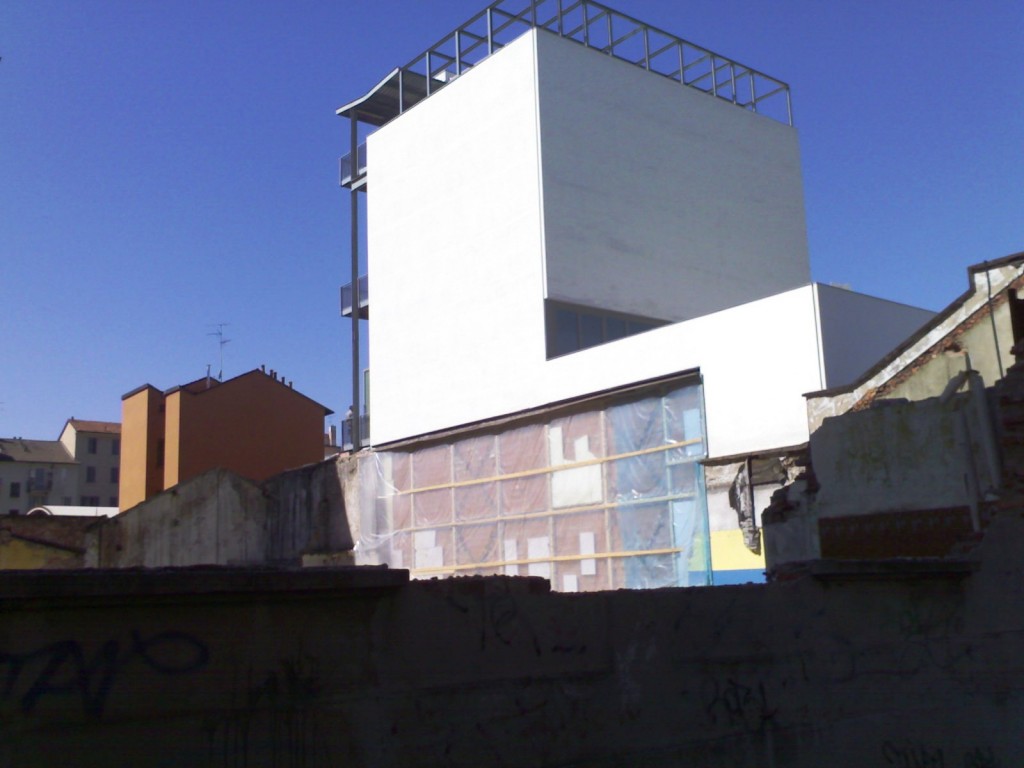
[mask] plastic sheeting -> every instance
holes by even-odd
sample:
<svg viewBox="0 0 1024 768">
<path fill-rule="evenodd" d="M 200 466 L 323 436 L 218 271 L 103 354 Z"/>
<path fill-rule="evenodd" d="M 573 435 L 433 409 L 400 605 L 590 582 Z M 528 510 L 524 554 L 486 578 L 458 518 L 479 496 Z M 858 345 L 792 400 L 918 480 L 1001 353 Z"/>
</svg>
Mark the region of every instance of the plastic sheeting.
<svg viewBox="0 0 1024 768">
<path fill-rule="evenodd" d="M 360 535 L 356 550 L 359 563 L 382 563 L 410 569 L 413 578 L 480 574 L 536 575 L 550 579 L 554 590 L 575 591 L 710 584 L 709 537 L 701 460 L 706 454 L 701 384 L 689 382 L 569 415 L 545 416 L 500 430 L 411 450 L 367 453 L 360 463 Z"/>
</svg>

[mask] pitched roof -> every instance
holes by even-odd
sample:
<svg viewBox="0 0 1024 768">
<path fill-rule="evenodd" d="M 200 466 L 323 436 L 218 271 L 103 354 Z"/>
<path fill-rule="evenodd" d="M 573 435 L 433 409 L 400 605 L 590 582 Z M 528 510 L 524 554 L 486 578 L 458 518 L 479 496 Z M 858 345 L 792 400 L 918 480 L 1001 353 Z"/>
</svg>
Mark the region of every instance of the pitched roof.
<svg viewBox="0 0 1024 768">
<path fill-rule="evenodd" d="M 107 434 L 120 434 L 121 430 L 121 424 L 116 422 L 94 421 L 76 419 L 72 417 L 66 424 L 73 426 L 78 432 L 87 432 Z"/>
<path fill-rule="evenodd" d="M 182 391 L 194 395 L 202 395 L 207 392 L 218 387 L 229 386 L 242 379 L 254 376 L 262 376 L 277 383 L 292 394 L 310 402 L 323 409 L 326 415 L 332 415 L 333 411 L 320 403 L 294 389 L 292 385 L 283 376 L 279 377 L 275 371 L 266 371 L 262 369 L 254 369 L 223 381 L 207 376 L 202 377 L 193 381 L 173 387 L 163 392 L 166 396 L 178 391 Z M 129 397 L 145 387 L 141 387 L 125 395 L 122 399 Z"/>
<path fill-rule="evenodd" d="M 30 440 L 19 438 L 0 438 L 0 461 L 12 461 L 28 463 L 65 463 L 72 464 L 76 461 L 60 441 L 40 440 Z"/>
<path fill-rule="evenodd" d="M 984 297 L 975 276 L 996 269 L 1013 266 L 1024 267 L 1024 250 L 1001 258 L 982 262 L 969 266 L 967 270 L 970 287 L 947 306 L 935 314 L 917 330 L 862 374 L 855 380 L 843 385 L 805 393 L 805 397 L 827 397 L 856 391 L 899 359 L 916 344 L 928 338 L 930 334 L 953 322 L 962 322 L 956 319 L 958 315 L 975 296 L 982 296 L 982 300 L 992 301 L 993 296 L 1011 288 L 1020 275 L 1014 275 L 996 288 L 995 293 L 991 293 L 992 285 L 988 285 L 990 294 Z"/>
</svg>

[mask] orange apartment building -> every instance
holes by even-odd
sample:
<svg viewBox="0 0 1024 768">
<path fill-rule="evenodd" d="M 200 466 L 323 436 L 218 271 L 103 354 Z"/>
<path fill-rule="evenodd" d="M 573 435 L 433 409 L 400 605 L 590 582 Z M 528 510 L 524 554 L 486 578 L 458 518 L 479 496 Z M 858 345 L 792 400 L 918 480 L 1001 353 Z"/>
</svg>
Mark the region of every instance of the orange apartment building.
<svg viewBox="0 0 1024 768">
<path fill-rule="evenodd" d="M 207 377 L 162 392 L 148 383 L 122 396 L 121 466 L 119 496 L 121 510 L 126 510 L 167 489 L 213 468 L 225 468 L 258 483 L 282 471 L 324 459 L 324 418 L 333 411 L 298 392 L 275 373 L 256 369 L 223 382 Z"/>
</svg>

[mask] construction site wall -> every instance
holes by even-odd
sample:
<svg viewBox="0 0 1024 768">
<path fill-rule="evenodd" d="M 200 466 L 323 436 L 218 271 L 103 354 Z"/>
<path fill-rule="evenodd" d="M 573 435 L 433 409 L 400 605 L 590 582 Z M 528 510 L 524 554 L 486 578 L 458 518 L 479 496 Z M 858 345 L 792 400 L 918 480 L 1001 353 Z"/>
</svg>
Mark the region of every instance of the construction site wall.
<svg viewBox="0 0 1024 768">
<path fill-rule="evenodd" d="M 500 576 L 409 582 L 407 572 L 380 568 L 275 570 L 202 569 L 0 573 L 0 766 L 403 766 L 574 766 L 862 768 L 866 766 L 1017 766 L 1024 752 L 1024 663 L 1019 652 L 1024 631 L 1024 529 L 1018 514 L 1005 513 L 991 525 L 977 560 L 818 563 L 790 582 L 738 587 L 610 591 L 580 594 L 550 593 L 544 579 Z"/>
</svg>

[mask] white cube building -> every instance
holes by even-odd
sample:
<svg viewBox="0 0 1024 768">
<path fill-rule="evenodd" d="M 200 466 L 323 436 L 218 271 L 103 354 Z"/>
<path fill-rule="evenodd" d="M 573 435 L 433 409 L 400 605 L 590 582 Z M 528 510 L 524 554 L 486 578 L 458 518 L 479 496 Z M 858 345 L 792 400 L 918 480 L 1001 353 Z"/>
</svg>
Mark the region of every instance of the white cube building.
<svg viewBox="0 0 1024 768">
<path fill-rule="evenodd" d="M 778 480 L 787 450 L 809 439 L 803 393 L 847 382 L 931 316 L 928 312 L 810 282 L 798 141 L 785 84 L 600 5 L 502 0 L 338 113 L 351 119 L 350 151 L 341 168 L 353 205 L 352 283 L 342 295 L 353 324 L 353 383 L 358 413 L 363 367 L 372 369 L 373 421 L 352 419 L 356 444 L 370 445 L 360 519 L 363 561 L 385 561 L 423 576 L 450 573 L 535 573 L 566 590 L 722 582 L 755 575 L 762 566 L 755 511 Z M 366 282 L 359 279 L 359 197 L 366 194 Z M 361 317 L 369 327 L 369 361 L 359 359 Z M 361 149 L 361 124 L 375 129 Z M 531 446 L 524 457 L 514 434 Z"/>
</svg>

